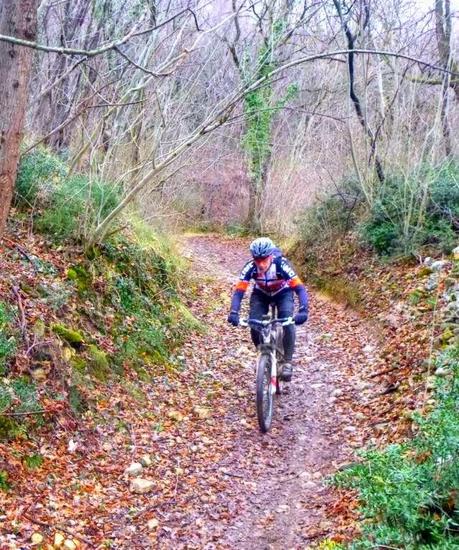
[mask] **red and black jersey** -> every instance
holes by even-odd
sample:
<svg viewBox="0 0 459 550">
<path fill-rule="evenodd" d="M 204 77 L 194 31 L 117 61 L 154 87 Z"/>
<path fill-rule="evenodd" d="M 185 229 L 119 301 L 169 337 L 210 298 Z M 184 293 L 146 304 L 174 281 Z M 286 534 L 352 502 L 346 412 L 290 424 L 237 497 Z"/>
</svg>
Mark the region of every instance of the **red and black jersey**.
<svg viewBox="0 0 459 550">
<path fill-rule="evenodd" d="M 242 270 L 238 281 L 235 286 L 235 290 L 245 292 L 249 285 L 252 279 L 255 284 L 255 288 L 270 296 L 277 294 L 285 288 L 290 288 L 294 289 L 303 284 L 286 258 L 282 256 L 276 256 L 273 260 L 268 270 L 264 273 L 259 272 L 255 263 L 253 260 L 247 262 Z"/>
</svg>

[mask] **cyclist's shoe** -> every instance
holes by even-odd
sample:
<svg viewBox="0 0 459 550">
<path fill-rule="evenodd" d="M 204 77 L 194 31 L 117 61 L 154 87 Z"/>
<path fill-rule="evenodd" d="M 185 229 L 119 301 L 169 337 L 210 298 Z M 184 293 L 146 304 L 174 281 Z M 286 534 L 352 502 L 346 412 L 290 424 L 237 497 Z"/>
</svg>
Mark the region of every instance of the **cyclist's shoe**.
<svg viewBox="0 0 459 550">
<path fill-rule="evenodd" d="M 281 375 L 280 377 L 282 381 L 286 382 L 290 382 L 292 377 L 292 364 L 289 362 L 285 362 L 282 366 L 282 370 Z"/>
</svg>

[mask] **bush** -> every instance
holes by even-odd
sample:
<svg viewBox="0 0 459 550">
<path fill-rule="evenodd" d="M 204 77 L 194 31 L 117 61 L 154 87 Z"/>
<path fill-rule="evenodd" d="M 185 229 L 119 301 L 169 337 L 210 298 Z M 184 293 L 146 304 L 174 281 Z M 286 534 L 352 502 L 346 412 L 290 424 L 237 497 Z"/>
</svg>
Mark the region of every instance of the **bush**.
<svg viewBox="0 0 459 550">
<path fill-rule="evenodd" d="M 37 230 L 52 237 L 56 240 L 77 239 L 87 236 L 97 223 L 116 207 L 120 200 L 121 190 L 118 186 L 82 175 L 68 175 L 68 170 L 64 163 L 56 156 L 44 149 L 36 149 L 22 158 L 19 167 L 15 190 L 15 202 L 18 207 L 22 208 L 34 206 L 34 223 Z"/>
<path fill-rule="evenodd" d="M 318 241 L 332 241 L 355 229 L 364 242 L 369 245 L 380 255 L 410 254 L 417 253 L 422 246 L 431 245 L 448 254 L 457 243 L 459 228 L 459 163 L 450 162 L 438 167 L 429 167 L 421 169 L 410 177 L 404 177 L 399 174 L 387 174 L 384 184 L 373 185 L 374 195 L 371 204 L 367 204 L 359 182 L 352 180 L 345 180 L 339 186 L 338 190 L 319 199 L 314 206 L 306 211 L 299 223 L 301 237 L 305 244 L 312 245 Z"/>
<path fill-rule="evenodd" d="M 182 267 L 169 242 L 163 237 L 137 219 L 133 219 L 130 230 L 123 235 L 117 235 L 101 245 L 94 253 L 98 255 L 98 261 L 93 263 L 97 271 L 94 278 L 104 278 L 105 282 L 102 307 L 108 307 L 115 312 L 115 324 L 112 330 L 117 346 L 117 350 L 113 357 L 117 367 L 127 364 L 141 368 L 146 364 L 167 364 L 170 352 L 183 340 L 187 330 L 198 328 L 193 317 L 179 305 L 179 284 L 183 277 Z"/>
<path fill-rule="evenodd" d="M 422 170 L 418 174 L 406 179 L 396 175 L 387 177 L 385 183 L 380 186 L 377 197 L 372 206 L 367 220 L 361 224 L 360 229 L 363 239 L 375 249 L 377 253 L 389 255 L 400 253 L 408 254 L 415 253 L 424 245 L 434 245 L 444 252 L 450 252 L 455 245 L 459 227 L 459 164 L 448 163 L 438 169 Z M 425 181 L 424 187 L 420 184 Z"/>
<path fill-rule="evenodd" d="M 67 173 L 67 169 L 60 159 L 42 147 L 37 149 L 21 157 L 16 180 L 14 200 L 16 206 L 21 207 L 27 207 L 32 206 L 38 202 L 44 205 Z"/>
<path fill-rule="evenodd" d="M 12 327 L 13 315 L 9 307 L 0 301 L 0 377 L 6 375 L 8 363 L 14 354 L 16 349 L 16 345 L 15 332 Z"/>
<path fill-rule="evenodd" d="M 354 228 L 359 218 L 360 208 L 363 201 L 363 194 L 356 180 L 350 179 L 343 182 L 338 191 L 324 196 L 318 199 L 315 205 L 307 210 L 304 215 L 298 222 L 298 224 L 302 238 L 306 243 L 313 243 L 318 239 L 322 240 L 326 239 L 333 240 L 336 236 L 344 234 Z"/>
<path fill-rule="evenodd" d="M 47 234 L 58 240 L 63 240 L 72 238 L 78 239 L 87 235 L 96 224 L 115 208 L 120 199 L 120 189 L 104 182 L 91 180 L 85 176 L 78 175 L 66 178 L 53 191 L 46 206 L 36 218 L 35 226 L 39 231 Z"/>
<path fill-rule="evenodd" d="M 357 489 L 360 494 L 362 515 L 365 519 L 363 540 L 355 542 L 352 547 L 356 549 L 375 548 L 384 545 L 408 550 L 457 548 L 459 544 L 457 525 L 459 521 L 459 457 L 459 347 L 452 347 L 440 355 L 435 364 L 451 371 L 449 378 L 439 379 L 436 396 L 438 404 L 431 414 L 424 418 L 417 414 L 418 435 L 408 443 L 392 445 L 383 451 L 367 451 L 364 456 L 364 462 L 340 473 L 335 477 L 338 484 Z"/>
</svg>

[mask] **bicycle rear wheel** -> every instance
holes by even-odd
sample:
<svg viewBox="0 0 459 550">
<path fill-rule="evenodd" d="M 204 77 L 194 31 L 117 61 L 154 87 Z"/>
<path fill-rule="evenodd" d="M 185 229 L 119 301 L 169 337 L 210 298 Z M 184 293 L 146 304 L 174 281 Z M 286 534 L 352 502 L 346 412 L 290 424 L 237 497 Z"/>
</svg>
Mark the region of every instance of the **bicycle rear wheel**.
<svg viewBox="0 0 459 550">
<path fill-rule="evenodd" d="M 256 401 L 257 413 L 260 430 L 265 433 L 270 429 L 273 415 L 273 406 L 274 396 L 271 390 L 271 357 L 267 354 L 261 354 L 258 361 L 256 383 Z"/>
</svg>

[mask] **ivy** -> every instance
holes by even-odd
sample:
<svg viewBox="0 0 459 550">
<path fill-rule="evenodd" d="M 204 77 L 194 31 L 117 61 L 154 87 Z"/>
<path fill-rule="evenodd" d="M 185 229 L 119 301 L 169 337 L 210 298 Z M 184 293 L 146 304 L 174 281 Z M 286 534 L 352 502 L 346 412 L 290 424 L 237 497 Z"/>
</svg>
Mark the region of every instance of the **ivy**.
<svg viewBox="0 0 459 550">
<path fill-rule="evenodd" d="M 275 114 L 297 95 L 299 87 L 295 84 L 287 86 L 285 95 L 282 99 L 274 101 L 273 84 L 269 82 L 246 95 L 244 102 L 244 111 L 246 126 L 243 145 L 249 157 L 249 165 L 250 177 L 258 187 L 262 183 L 264 166 L 270 154 L 271 146 L 272 125 Z M 279 44 L 284 24 L 280 20 L 273 25 L 272 34 L 268 42 L 261 47 L 255 63 L 256 68 L 254 72 L 245 70 L 247 77 L 250 73 L 251 79 L 257 80 L 270 75 L 277 65 L 275 58 L 275 51 Z"/>
</svg>

